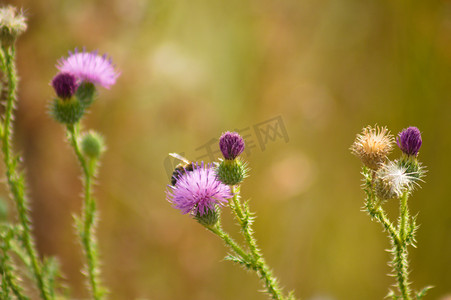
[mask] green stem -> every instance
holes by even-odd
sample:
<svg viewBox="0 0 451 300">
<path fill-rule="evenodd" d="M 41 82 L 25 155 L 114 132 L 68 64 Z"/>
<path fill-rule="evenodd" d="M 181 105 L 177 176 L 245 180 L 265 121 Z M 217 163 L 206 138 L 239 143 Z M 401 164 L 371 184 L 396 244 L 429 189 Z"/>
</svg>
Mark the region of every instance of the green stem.
<svg viewBox="0 0 451 300">
<path fill-rule="evenodd" d="M 389 234 L 394 244 L 399 244 L 400 242 L 400 238 L 398 233 L 393 225 L 389 220 L 381 206 L 376 207 L 378 208 L 372 208 L 370 212 L 370 214 L 374 216 L 379 223 L 381 223 L 384 228 Z"/>
<path fill-rule="evenodd" d="M 250 214 L 249 210 L 246 205 L 244 209 L 244 213 L 241 205 L 240 198 L 240 186 L 233 186 L 231 187 L 233 194 L 233 200 L 235 211 L 241 225 L 242 232 L 248 245 L 251 252 L 252 257 L 255 262 L 259 261 L 261 257 L 260 252 L 256 243 L 256 240 L 253 235 L 253 231 L 251 227 L 254 218 Z"/>
<path fill-rule="evenodd" d="M 407 232 L 407 224 L 409 216 L 407 204 L 408 197 L 408 193 L 405 193 L 401 198 L 400 204 L 400 208 L 399 233 L 398 232 L 399 239 L 399 243 L 395 243 L 394 256 L 394 266 L 398 283 L 398 287 L 401 294 L 404 300 L 408 300 L 412 299 L 410 295 L 411 291 L 409 286 L 408 275 L 408 259 L 407 244 L 406 240 Z"/>
<path fill-rule="evenodd" d="M 50 298 L 44 282 L 43 276 L 31 232 L 31 225 L 29 217 L 29 209 L 27 205 L 24 188 L 23 178 L 16 169 L 17 167 L 17 161 L 14 157 L 12 150 L 11 140 L 13 132 L 12 124 L 14 108 L 16 103 L 17 85 L 16 69 L 14 60 L 15 50 L 12 46 L 8 48 L 3 47 L 4 63 L 8 85 L 5 114 L 3 126 L 2 145 L 2 149 L 8 184 L 16 204 L 20 222 L 23 227 L 21 239 L 31 261 L 32 271 L 40 292 L 41 298 L 46 300 Z"/>
<path fill-rule="evenodd" d="M 18 277 L 13 274 L 12 260 L 8 253 L 11 247 L 10 243 L 12 238 L 14 234 L 13 229 L 8 229 L 4 236 L 1 236 L 2 240 L 1 247 L 2 252 L 2 256 L 0 262 L 0 273 L 2 277 L 2 289 L 4 293 L 8 293 L 9 288 L 19 300 L 29 300 L 29 298 L 22 294 L 22 289 L 18 283 L 14 279 Z M 5 297 L 7 299 L 11 299 L 6 297 Z"/>
<path fill-rule="evenodd" d="M 99 275 L 99 271 L 95 239 L 96 207 L 96 203 L 92 196 L 92 182 L 95 172 L 83 155 L 81 151 L 78 139 L 79 135 L 78 124 L 68 124 L 67 126 L 69 142 L 74 150 L 83 172 L 84 200 L 84 204 L 82 216 L 83 224 L 79 232 L 86 259 L 87 266 L 86 266 L 89 284 L 91 291 L 92 297 L 97 300 L 103 298 L 103 290 L 100 285 Z"/>
<path fill-rule="evenodd" d="M 232 200 L 233 206 L 233 211 L 234 211 L 237 218 L 241 225 L 244 218 L 243 212 L 240 201 L 240 187 L 237 185 L 233 186 L 230 186 L 231 189 L 233 194 Z"/>
<path fill-rule="evenodd" d="M 231 186 L 233 194 L 232 200 L 234 205 L 233 208 L 240 222 L 243 236 L 244 236 L 250 250 L 252 259 L 250 262 L 254 270 L 256 270 L 260 278 L 263 282 L 266 288 L 268 294 L 272 295 L 272 299 L 285 299 L 276 279 L 273 275 L 271 270 L 262 257 L 251 227 L 253 218 L 246 204 L 244 208 L 244 214 L 240 201 L 240 190 L 239 186 Z"/>
<path fill-rule="evenodd" d="M 407 233 L 407 224 L 409 216 L 409 213 L 407 205 L 408 195 L 408 193 L 403 193 L 405 194 L 401 197 L 400 206 L 400 222 L 399 231 L 400 239 L 404 242 L 405 242 Z"/>
<path fill-rule="evenodd" d="M 215 234 L 223 240 L 227 246 L 231 249 L 245 261 L 247 262 L 250 260 L 248 254 L 231 238 L 229 234 L 224 231 L 221 226 L 220 221 L 215 225 L 213 226 L 206 226 L 206 228 L 210 231 Z"/>
<path fill-rule="evenodd" d="M 211 227 L 205 227 L 209 230 L 220 237 L 230 249 L 232 249 L 235 253 L 241 257 L 241 259 L 253 269 L 256 270 L 260 277 L 264 282 L 266 287 L 269 294 L 271 294 L 273 299 L 284 299 L 277 284 L 277 280 L 273 277 L 270 269 L 260 257 L 257 261 L 254 258 L 255 253 L 252 253 L 250 257 L 227 233 L 223 231 L 219 221 L 216 225 Z"/>
<path fill-rule="evenodd" d="M 3 47 L 1 47 L 0 50 L 0 68 L 3 73 L 6 73 L 6 63 L 5 54 L 7 51 L 7 49 Z"/>
</svg>

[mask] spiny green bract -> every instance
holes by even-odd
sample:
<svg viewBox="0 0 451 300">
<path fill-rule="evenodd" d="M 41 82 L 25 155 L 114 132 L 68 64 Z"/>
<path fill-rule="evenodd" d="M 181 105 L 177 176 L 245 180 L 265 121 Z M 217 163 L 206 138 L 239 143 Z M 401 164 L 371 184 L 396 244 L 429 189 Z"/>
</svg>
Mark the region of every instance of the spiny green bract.
<svg viewBox="0 0 451 300">
<path fill-rule="evenodd" d="M 416 179 L 419 180 L 424 177 L 426 172 L 427 172 L 423 166 L 418 160 L 416 157 L 412 156 L 403 155 L 399 160 L 396 160 L 397 164 L 401 167 L 405 168 L 407 174 Z"/>
<path fill-rule="evenodd" d="M 63 100 L 55 98 L 50 106 L 50 113 L 53 118 L 58 122 L 64 124 L 74 124 L 78 122 L 83 116 L 85 111 L 84 106 L 78 100 L 74 98 L 67 100 Z"/>
<path fill-rule="evenodd" d="M 95 98 L 96 94 L 96 89 L 93 83 L 87 82 L 82 82 L 79 86 L 77 90 L 75 95 L 76 97 L 85 108 L 89 107 L 93 102 Z"/>
<path fill-rule="evenodd" d="M 222 160 L 218 166 L 216 171 L 218 179 L 222 182 L 227 185 L 236 185 L 242 182 L 247 176 L 248 170 L 247 163 L 242 161 L 238 159 L 232 160 Z"/>
<path fill-rule="evenodd" d="M 199 214 L 199 211 L 195 217 L 196 220 L 202 225 L 206 227 L 210 227 L 215 225 L 219 220 L 220 216 L 218 210 L 217 212 L 217 208 L 216 208 L 213 210 L 207 209 L 207 212 L 202 215 Z"/>
</svg>

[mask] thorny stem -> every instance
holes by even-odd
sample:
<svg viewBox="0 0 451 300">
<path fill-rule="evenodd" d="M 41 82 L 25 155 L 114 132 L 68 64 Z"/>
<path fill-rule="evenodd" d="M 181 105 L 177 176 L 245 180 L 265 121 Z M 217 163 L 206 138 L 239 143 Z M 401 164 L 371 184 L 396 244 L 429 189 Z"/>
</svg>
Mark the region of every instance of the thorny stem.
<svg viewBox="0 0 451 300">
<path fill-rule="evenodd" d="M 407 204 L 408 197 L 408 193 L 404 193 L 401 199 L 400 204 L 400 223 L 399 230 L 400 240 L 405 241 L 407 233 L 406 231 L 408 218 L 409 218 L 409 214 Z"/>
<path fill-rule="evenodd" d="M 240 199 L 240 186 L 233 186 L 232 188 L 234 207 L 236 211 L 236 215 L 240 218 L 239 221 L 241 225 L 242 229 L 243 236 L 244 236 L 251 252 L 254 261 L 257 262 L 261 259 L 261 255 L 257 246 L 255 237 L 253 235 L 253 231 L 251 227 L 253 222 L 253 218 L 250 213 L 247 204 L 244 208 L 244 214 L 241 206 Z"/>
<path fill-rule="evenodd" d="M 253 219 L 247 205 L 244 206 L 244 214 L 240 201 L 240 190 L 239 186 L 232 186 L 233 198 L 232 197 L 233 204 L 233 208 L 235 212 L 242 229 L 242 233 L 249 247 L 251 259 L 249 262 L 252 267 L 257 273 L 262 281 L 263 281 L 268 293 L 272 296 L 272 299 L 285 299 L 276 279 L 273 275 L 271 270 L 262 257 L 254 236 L 253 235 L 253 231 L 251 227 Z"/>
<path fill-rule="evenodd" d="M 8 296 L 9 288 L 19 300 L 28 300 L 30 299 L 22 294 L 22 288 L 18 285 L 16 281 L 16 277 L 13 273 L 13 269 L 11 265 L 8 265 L 8 263 L 11 263 L 11 257 L 7 254 L 11 246 L 10 241 L 14 233 L 13 233 L 12 229 L 7 229 L 4 236 L 1 236 L 2 240 L 1 246 L 2 254 L 0 261 L 0 273 L 2 277 L 2 290 L 0 294 L 3 298 L 1 299 L 10 299 Z"/>
<path fill-rule="evenodd" d="M 103 292 L 100 286 L 99 273 L 99 269 L 97 263 L 97 254 L 95 242 L 96 209 L 96 203 L 92 196 L 92 180 L 95 173 L 92 167 L 84 157 L 81 151 L 78 139 L 79 135 L 78 122 L 76 125 L 72 124 L 67 125 L 68 137 L 70 143 L 76 155 L 81 167 L 83 174 L 84 198 L 84 204 L 82 216 L 83 223 L 79 233 L 86 258 L 87 266 L 87 273 L 89 284 L 93 298 L 97 300 L 103 298 Z"/>
<path fill-rule="evenodd" d="M 376 207 L 368 207 L 368 209 L 371 215 L 375 217 L 376 219 L 384 228 L 389 234 L 394 243 L 399 244 L 400 242 L 399 234 L 398 233 L 391 222 L 389 220 L 385 212 L 380 205 L 375 208 Z"/>
<path fill-rule="evenodd" d="M 375 218 L 384 228 L 389 234 L 393 248 L 392 252 L 393 256 L 392 264 L 398 284 L 398 288 L 403 300 L 411 300 L 411 291 L 409 287 L 408 277 L 407 240 L 407 224 L 409 220 L 409 216 L 407 204 L 408 192 L 404 193 L 400 200 L 400 214 L 398 228 L 396 229 L 390 221 L 387 216 L 375 194 L 373 181 L 376 172 L 372 171 L 370 173 L 364 169 L 363 174 L 366 180 L 364 189 L 367 195 L 366 203 L 366 207 L 370 216 Z"/>
<path fill-rule="evenodd" d="M 407 192 L 400 198 L 400 212 L 399 229 L 399 233 L 400 243 L 395 243 L 394 260 L 394 265 L 396 273 L 398 283 L 398 287 L 404 300 L 408 300 L 412 299 L 410 295 L 411 292 L 409 287 L 408 276 L 409 270 L 408 272 L 407 245 L 406 239 L 407 233 L 407 224 L 409 216 L 408 211 L 407 202 L 408 196 Z"/>
<path fill-rule="evenodd" d="M 215 234 L 223 240 L 230 249 L 231 249 L 245 261 L 250 261 L 249 255 L 230 237 L 228 233 L 225 232 L 222 228 L 220 224 L 220 220 L 216 225 L 212 226 L 206 226 L 206 228 Z"/>
<path fill-rule="evenodd" d="M 232 199 L 233 207 L 232 207 L 234 212 L 240 223 L 241 225 L 244 218 L 242 208 L 239 200 L 240 196 L 240 187 L 238 186 L 231 186 L 231 188 L 233 195 Z"/>
<path fill-rule="evenodd" d="M 37 283 L 42 299 L 46 300 L 51 298 L 49 295 L 45 285 L 41 268 L 38 258 L 31 232 L 31 224 L 29 216 L 29 210 L 25 194 L 22 175 L 16 170 L 17 166 L 17 160 L 13 154 L 12 149 L 11 140 L 13 133 L 13 129 L 12 124 L 14 108 L 17 100 L 17 81 L 15 64 L 14 60 L 15 52 L 15 48 L 11 46 L 9 47 L 2 47 L 2 64 L 5 70 L 7 79 L 8 90 L 6 98 L 6 106 L 1 140 L 2 144 L 3 160 L 6 167 L 6 175 L 10 191 L 15 201 L 17 207 L 19 219 L 23 229 L 21 239 L 30 259 L 34 277 Z"/>
</svg>

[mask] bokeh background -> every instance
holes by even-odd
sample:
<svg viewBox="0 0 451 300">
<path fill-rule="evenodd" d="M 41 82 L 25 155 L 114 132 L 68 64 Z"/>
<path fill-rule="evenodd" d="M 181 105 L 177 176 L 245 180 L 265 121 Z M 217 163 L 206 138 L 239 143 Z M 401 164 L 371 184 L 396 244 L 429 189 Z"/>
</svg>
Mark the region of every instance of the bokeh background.
<svg viewBox="0 0 451 300">
<path fill-rule="evenodd" d="M 63 128 L 48 116 L 47 106 L 54 93 L 48 83 L 56 73 L 55 62 L 76 47 L 108 53 L 123 74 L 110 90 L 103 90 L 83 124 L 102 133 L 108 144 L 100 172 L 96 191 L 101 217 L 98 234 L 103 264 L 103 278 L 111 293 L 111 299 L 203 300 L 218 299 L 266 299 L 255 274 L 245 272 L 231 263 L 223 261 L 226 251 L 221 242 L 190 218 L 173 209 L 165 199 L 168 152 L 178 152 L 193 160 L 203 154 L 198 149 L 227 130 L 248 128 L 248 144 L 256 146 L 246 155 L 252 171 L 241 190 L 258 216 L 255 225 L 256 235 L 267 260 L 285 287 L 304 299 L 345 300 L 382 299 L 395 279 L 388 277 L 389 242 L 381 227 L 361 211 L 364 193 L 361 189 L 360 163 L 348 150 L 357 133 L 368 124 L 386 125 L 394 134 L 411 125 L 421 128 L 424 143 L 419 157 L 428 168 L 426 181 L 410 201 L 412 213 L 419 212 L 418 248 L 410 251 L 413 288 L 435 285 L 427 299 L 444 299 L 451 294 L 451 83 L 451 1 L 432 1 L 382 0 L 231 0 L 227 1 L 119 0 L 19 0 L 2 2 L 23 7 L 29 20 L 29 28 L 18 42 L 18 70 L 21 78 L 15 140 L 17 149 L 22 152 L 27 173 L 37 245 L 42 255 L 58 257 L 74 299 L 87 297 L 80 272 L 81 250 L 75 239 L 72 215 L 80 212 L 81 181 L 77 162 L 66 142 Z M 254 126 L 280 116 L 289 140 L 278 137 L 268 141 L 264 148 L 258 144 Z M 226 208 L 223 214 L 225 226 L 237 238 L 237 229 Z M 394 219 L 397 213 L 396 203 L 388 203 L 388 210 Z M 14 220 L 14 209 L 10 204 L 10 218 Z M 401 153 L 396 149 L 392 159 Z"/>
</svg>

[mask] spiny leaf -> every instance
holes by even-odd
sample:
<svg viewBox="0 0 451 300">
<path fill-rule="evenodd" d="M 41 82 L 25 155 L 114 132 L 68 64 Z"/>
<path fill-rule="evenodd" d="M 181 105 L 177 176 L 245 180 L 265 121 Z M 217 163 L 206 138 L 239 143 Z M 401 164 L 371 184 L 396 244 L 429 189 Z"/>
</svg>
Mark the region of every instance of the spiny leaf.
<svg viewBox="0 0 451 300">
<path fill-rule="evenodd" d="M 252 264 L 239 257 L 232 255 L 228 254 L 224 259 L 228 261 L 231 261 L 237 263 L 242 266 L 249 270 L 254 268 L 253 267 Z"/>
<path fill-rule="evenodd" d="M 418 214 L 411 218 L 411 222 L 408 223 L 406 238 L 406 243 L 411 245 L 416 248 L 416 244 L 417 242 L 415 238 L 415 235 L 419 227 L 416 222 Z"/>
<path fill-rule="evenodd" d="M 394 300 L 401 299 L 401 297 L 396 295 L 394 291 L 390 289 L 389 288 L 389 293 L 383 298 L 390 298 Z"/>
<path fill-rule="evenodd" d="M 426 295 L 428 291 L 434 287 L 435 286 L 426 286 L 426 287 L 422 289 L 422 290 L 418 292 L 416 298 L 417 296 L 417 300 L 421 300 Z"/>
</svg>

